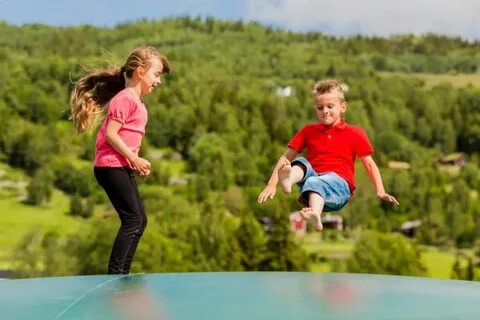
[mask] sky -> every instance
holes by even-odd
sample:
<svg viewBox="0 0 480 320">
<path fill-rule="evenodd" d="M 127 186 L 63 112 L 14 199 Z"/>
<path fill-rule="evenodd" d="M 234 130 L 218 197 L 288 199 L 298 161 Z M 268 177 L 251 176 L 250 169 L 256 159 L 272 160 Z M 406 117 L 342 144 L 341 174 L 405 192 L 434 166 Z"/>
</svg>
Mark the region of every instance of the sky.
<svg viewBox="0 0 480 320">
<path fill-rule="evenodd" d="M 433 33 L 461 37 L 468 40 L 480 40 L 480 18 L 477 17 L 480 12 L 480 0 L 326 0 L 0 0 L 0 19 L 10 24 L 40 23 L 58 26 L 66 26 L 82 24 L 111 27 L 121 23 L 133 22 L 141 18 L 156 19 L 186 15 L 194 17 L 212 16 L 219 19 L 250 21 L 256 21 L 262 24 L 299 32 L 315 31 L 337 36 L 347 36 L 356 34 L 386 36 L 397 34 L 420 34 Z"/>
</svg>

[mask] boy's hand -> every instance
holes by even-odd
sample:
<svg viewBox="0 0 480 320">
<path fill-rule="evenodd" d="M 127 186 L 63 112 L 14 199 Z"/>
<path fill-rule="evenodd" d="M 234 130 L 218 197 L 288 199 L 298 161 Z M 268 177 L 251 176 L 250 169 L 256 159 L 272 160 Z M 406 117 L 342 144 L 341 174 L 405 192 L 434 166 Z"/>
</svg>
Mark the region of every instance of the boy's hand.
<svg viewBox="0 0 480 320">
<path fill-rule="evenodd" d="M 384 192 L 382 193 L 377 193 L 377 196 L 383 200 L 391 203 L 395 205 L 399 205 L 399 203 L 396 199 L 396 198 Z"/>
<path fill-rule="evenodd" d="M 260 194 L 257 201 L 260 203 L 264 202 L 269 199 L 267 198 L 273 199 L 275 195 L 276 191 L 276 186 L 271 186 L 267 185 L 263 191 Z"/>
</svg>

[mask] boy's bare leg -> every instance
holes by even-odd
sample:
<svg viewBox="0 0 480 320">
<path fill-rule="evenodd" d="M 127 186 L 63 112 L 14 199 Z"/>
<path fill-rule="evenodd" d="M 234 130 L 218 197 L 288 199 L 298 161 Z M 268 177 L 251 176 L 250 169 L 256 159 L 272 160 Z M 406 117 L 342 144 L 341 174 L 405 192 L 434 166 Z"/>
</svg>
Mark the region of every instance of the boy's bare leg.
<svg viewBox="0 0 480 320">
<path fill-rule="evenodd" d="M 278 177 L 284 193 L 289 194 L 291 193 L 292 186 L 298 182 L 302 179 L 304 175 L 304 171 L 300 166 L 296 165 L 292 167 L 290 162 L 286 158 L 280 166 L 278 170 Z"/>
<path fill-rule="evenodd" d="M 323 211 L 324 203 L 324 199 L 319 194 L 314 192 L 309 192 L 309 207 L 304 207 L 306 208 L 301 209 L 300 214 L 303 218 L 308 220 L 310 217 L 314 217 L 314 226 L 317 231 L 323 230 L 323 225 L 321 221 L 321 214 Z"/>
</svg>

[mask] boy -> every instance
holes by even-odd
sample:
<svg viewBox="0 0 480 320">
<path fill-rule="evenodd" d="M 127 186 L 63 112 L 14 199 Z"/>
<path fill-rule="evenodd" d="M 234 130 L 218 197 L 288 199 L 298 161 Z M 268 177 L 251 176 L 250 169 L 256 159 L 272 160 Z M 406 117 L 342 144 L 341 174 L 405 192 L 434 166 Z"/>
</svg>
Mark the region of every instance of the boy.
<svg viewBox="0 0 480 320">
<path fill-rule="evenodd" d="M 354 165 L 356 157 L 359 157 L 380 199 L 398 205 L 398 201 L 392 196 L 385 192 L 380 172 L 375 162 L 371 156 L 373 149 L 365 132 L 359 127 L 347 124 L 340 116 L 346 112 L 347 106 L 341 85 L 335 80 L 322 80 L 315 85 L 314 98 L 319 123 L 307 125 L 296 134 L 289 143 L 287 151 L 281 156 L 275 167 L 267 185 L 258 198 L 259 203 L 265 202 L 269 198 L 273 199 L 276 192 L 276 186 L 279 180 L 283 190 L 286 194 L 290 194 L 293 183 L 300 187 L 300 201 L 305 207 L 299 212 L 304 219 L 315 218 L 315 229 L 321 231 L 323 227 L 321 220 L 322 212 L 340 210 L 348 201 L 356 188 L 354 179 L 355 171 Z M 306 148 L 306 159 L 302 157 L 292 160 Z"/>
</svg>

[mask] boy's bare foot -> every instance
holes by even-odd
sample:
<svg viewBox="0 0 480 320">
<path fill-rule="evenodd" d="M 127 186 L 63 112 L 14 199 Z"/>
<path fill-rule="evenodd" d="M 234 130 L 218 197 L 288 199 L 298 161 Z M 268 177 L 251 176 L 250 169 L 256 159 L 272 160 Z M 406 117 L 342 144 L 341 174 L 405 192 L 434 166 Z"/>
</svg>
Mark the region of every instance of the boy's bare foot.
<svg viewBox="0 0 480 320">
<path fill-rule="evenodd" d="M 291 165 L 290 161 L 286 160 L 281 164 L 281 165 L 278 171 L 278 177 L 282 187 L 282 189 L 286 194 L 290 194 L 291 192 L 291 186 L 290 177 L 291 169 Z"/>
<path fill-rule="evenodd" d="M 324 230 L 323 229 L 323 225 L 321 221 L 321 215 L 317 213 L 315 213 L 313 209 L 310 207 L 305 207 L 300 210 L 300 214 L 305 220 L 309 220 L 312 216 L 313 218 L 312 220 L 315 230 L 320 231 Z"/>
<path fill-rule="evenodd" d="M 313 210 L 309 207 L 306 207 L 302 208 L 299 212 L 301 216 L 304 220 L 309 220 L 310 216 L 313 212 Z"/>
</svg>

